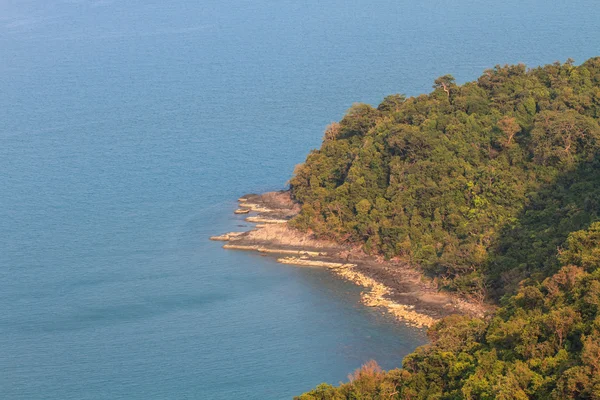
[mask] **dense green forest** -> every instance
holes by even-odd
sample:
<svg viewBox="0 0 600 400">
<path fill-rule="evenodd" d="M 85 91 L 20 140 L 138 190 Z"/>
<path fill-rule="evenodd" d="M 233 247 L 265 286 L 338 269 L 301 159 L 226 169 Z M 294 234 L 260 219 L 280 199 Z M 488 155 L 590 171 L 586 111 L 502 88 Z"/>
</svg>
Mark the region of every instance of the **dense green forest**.
<svg viewBox="0 0 600 400">
<path fill-rule="evenodd" d="M 363 245 L 366 252 L 407 259 L 419 266 L 442 287 L 478 298 L 497 297 L 515 291 L 519 282 L 526 278 L 541 279 L 559 270 L 556 250 L 571 232 L 588 226 L 600 215 L 600 173 L 597 151 L 600 146 L 600 58 L 593 58 L 579 66 L 557 63 L 529 70 L 523 65 L 499 67 L 486 71 L 477 81 L 458 86 L 450 74 L 437 79 L 432 94 L 408 98 L 401 95 L 390 95 L 376 108 L 363 104 L 355 104 L 343 119 L 327 128 L 321 149 L 312 152 L 304 164 L 297 167 L 290 184 L 293 197 L 302 204 L 302 211 L 292 224 L 300 230 L 312 230 L 317 236 Z"/>
<path fill-rule="evenodd" d="M 485 320 L 456 315 L 446 318 L 429 330 L 430 343 L 405 358 L 402 369 L 383 372 L 372 362 L 351 376 L 351 381 L 336 388 L 323 384 L 299 399 L 600 399 L 600 221 L 600 95 L 600 58 L 593 58 L 577 67 L 570 61 L 529 69 L 522 65 L 498 67 L 486 71 L 477 81 L 458 86 L 450 74 L 437 79 L 431 94 L 408 98 L 401 95 L 388 96 L 377 108 L 362 104 L 354 105 L 342 120 L 327 127 L 321 149 L 312 152 L 290 180 L 293 197 L 302 205 L 302 211 L 293 221 L 294 226 L 326 238 L 362 246 L 366 252 L 409 261 L 420 268 L 444 290 L 452 290 L 476 300 L 498 302 L 502 306 Z"/>
<path fill-rule="evenodd" d="M 298 398 L 302 400 L 361 399 L 600 399 L 600 223 L 596 222 L 588 230 L 572 233 L 559 256 L 562 267 L 557 273 L 539 283 L 525 285 L 489 320 L 474 319 L 457 315 L 446 318 L 429 330 L 430 345 L 423 346 L 405 358 L 402 369 L 383 372 L 372 362 L 351 376 L 351 381 L 337 388 L 324 384 Z"/>
</svg>

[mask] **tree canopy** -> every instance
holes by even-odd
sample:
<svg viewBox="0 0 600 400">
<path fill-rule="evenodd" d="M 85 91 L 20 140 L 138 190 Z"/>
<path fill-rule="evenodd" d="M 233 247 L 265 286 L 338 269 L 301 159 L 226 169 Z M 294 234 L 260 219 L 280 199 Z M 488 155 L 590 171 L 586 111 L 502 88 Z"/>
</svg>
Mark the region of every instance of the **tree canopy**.
<svg viewBox="0 0 600 400">
<path fill-rule="evenodd" d="M 522 65 L 498 67 L 487 71 L 476 81 L 457 86 L 451 74 L 436 79 L 433 93 L 410 98 L 400 95 L 389 96 L 376 108 L 363 104 L 354 104 L 343 119 L 328 128 L 321 148 L 312 152 L 291 178 L 292 195 L 302 204 L 302 211 L 292 224 L 299 229 L 312 231 L 318 236 L 348 243 L 361 244 L 366 252 L 391 258 L 401 257 L 419 266 L 443 287 L 468 295 L 497 297 L 514 290 L 521 280 L 532 276 L 542 279 L 558 269 L 554 249 L 563 243 L 569 232 L 583 228 L 599 218 L 600 176 L 596 157 L 600 142 L 600 58 L 593 58 L 579 66 L 558 63 L 528 70 Z"/>
<path fill-rule="evenodd" d="M 428 331 L 431 342 L 405 358 L 401 369 L 384 372 L 372 361 L 350 376 L 350 382 L 334 387 L 325 383 L 297 398 L 301 400 L 359 399 L 600 399 L 600 110 L 600 58 L 593 58 L 576 67 L 571 60 L 528 70 L 522 65 L 504 66 L 485 71 L 477 81 L 458 86 L 450 74 L 435 80 L 433 93 L 416 97 L 390 96 L 376 109 L 366 105 L 355 105 L 318 150 L 311 153 L 290 182 L 293 195 L 302 205 L 302 211 L 293 222 L 295 226 L 338 241 L 359 244 L 370 253 L 403 258 L 418 266 L 445 289 L 471 296 L 484 296 L 502 306 L 492 315 L 484 319 L 455 315 L 443 319 Z"/>
</svg>

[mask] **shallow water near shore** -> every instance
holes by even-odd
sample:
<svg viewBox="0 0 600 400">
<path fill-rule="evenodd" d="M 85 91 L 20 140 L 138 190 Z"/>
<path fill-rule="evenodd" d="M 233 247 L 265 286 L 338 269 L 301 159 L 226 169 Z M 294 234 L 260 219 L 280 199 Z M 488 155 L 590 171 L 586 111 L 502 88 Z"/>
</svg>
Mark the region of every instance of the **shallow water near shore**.
<svg viewBox="0 0 600 400">
<path fill-rule="evenodd" d="M 429 92 L 435 77 L 451 72 L 459 82 L 476 79 L 484 69 L 497 64 L 524 62 L 530 66 L 574 58 L 578 63 L 598 54 L 600 9 L 594 1 L 568 2 L 519 1 L 495 2 L 457 1 L 450 7 L 440 2 L 380 1 L 283 2 L 258 1 L 32 1 L 0 3 L 0 350 L 0 397 L 8 399 L 232 399 L 284 399 L 324 382 L 337 383 L 370 358 L 387 368 L 399 366 L 404 356 L 426 341 L 425 332 L 398 323 L 360 303 L 360 288 L 333 277 L 328 270 L 278 265 L 272 257 L 221 249 L 222 243 L 207 241 L 210 235 L 251 228 L 242 215 L 232 215 L 239 195 L 282 189 L 293 170 L 320 141 L 325 125 L 340 118 L 354 101 L 376 104 L 387 94 Z"/>
</svg>

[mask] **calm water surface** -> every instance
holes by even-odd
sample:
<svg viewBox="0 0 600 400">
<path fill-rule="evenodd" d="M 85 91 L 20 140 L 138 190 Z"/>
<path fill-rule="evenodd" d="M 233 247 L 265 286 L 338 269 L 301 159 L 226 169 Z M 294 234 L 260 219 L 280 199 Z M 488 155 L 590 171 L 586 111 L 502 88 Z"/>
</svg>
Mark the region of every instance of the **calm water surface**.
<svg viewBox="0 0 600 400">
<path fill-rule="evenodd" d="M 486 1 L 285 1 L 217 1 L 5 0 L 0 2 L 0 393 L 3 399 L 278 399 L 289 398 L 323 381 L 336 383 L 367 360 L 374 358 L 387 368 L 398 366 L 404 355 L 427 340 L 423 332 L 400 325 L 359 304 L 359 289 L 331 278 L 326 271 L 283 266 L 258 255 L 226 251 L 207 239 L 212 234 L 245 228 L 244 220 L 231 214 L 240 194 L 282 188 L 297 163 L 319 144 L 323 128 L 356 101 L 377 104 L 386 94 L 428 92 L 435 77 L 451 72 L 461 82 L 474 79 L 486 68 L 497 64 L 523 62 L 532 66 L 572 57 L 578 62 L 599 54 L 600 7 L 596 1 Z"/>
</svg>

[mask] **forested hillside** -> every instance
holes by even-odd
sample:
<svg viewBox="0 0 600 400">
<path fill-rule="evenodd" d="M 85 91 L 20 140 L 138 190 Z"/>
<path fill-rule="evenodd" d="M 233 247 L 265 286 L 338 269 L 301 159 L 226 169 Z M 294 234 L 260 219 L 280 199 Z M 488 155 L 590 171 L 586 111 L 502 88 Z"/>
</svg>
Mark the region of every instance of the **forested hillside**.
<svg viewBox="0 0 600 400">
<path fill-rule="evenodd" d="M 357 399 L 535 399 L 600 399 L 600 223 L 594 223 L 589 230 L 572 233 L 558 257 L 563 267 L 555 274 L 540 283 L 524 285 L 491 320 L 472 319 L 464 316 L 449 316 L 428 331 L 432 343 L 420 348 L 405 358 L 402 369 L 383 372 L 372 362 L 351 376 L 351 381 L 337 388 L 324 384 L 298 398 L 302 400 Z"/>
<path fill-rule="evenodd" d="M 437 79 L 432 94 L 408 98 L 401 95 L 388 96 L 377 108 L 356 103 L 341 121 L 327 127 L 321 149 L 311 152 L 304 164 L 298 166 L 290 183 L 293 197 L 302 204 L 302 211 L 292 224 L 299 229 L 312 231 L 318 236 L 348 243 L 362 244 L 367 253 L 403 258 L 419 266 L 444 288 L 482 299 L 514 292 L 519 282 L 527 278 L 542 279 L 558 270 L 556 249 L 563 244 L 569 232 L 585 228 L 600 217 L 600 164 L 596 156 L 600 145 L 600 58 L 594 58 L 577 67 L 569 61 L 528 70 L 522 65 L 499 67 L 486 71 L 477 81 L 458 86 L 450 74 Z"/>
<path fill-rule="evenodd" d="M 500 303 L 498 311 L 487 319 L 451 315 L 429 330 L 430 343 L 405 358 L 402 369 L 383 372 L 372 362 L 350 376 L 350 382 L 337 387 L 324 384 L 299 397 L 303 400 L 336 399 L 600 399 L 600 221 L 600 58 L 593 58 L 578 66 L 557 63 L 529 70 L 522 65 L 499 67 L 486 71 L 477 81 L 458 86 L 449 74 L 436 80 L 432 94 L 409 98 L 399 95 L 388 96 L 376 109 L 363 104 L 353 106 L 343 120 L 328 127 L 321 149 L 311 153 L 290 182 L 293 195 L 303 208 L 293 222 L 297 228 L 340 241 L 362 245 L 367 252 L 410 261 L 447 290 Z"/>
</svg>

